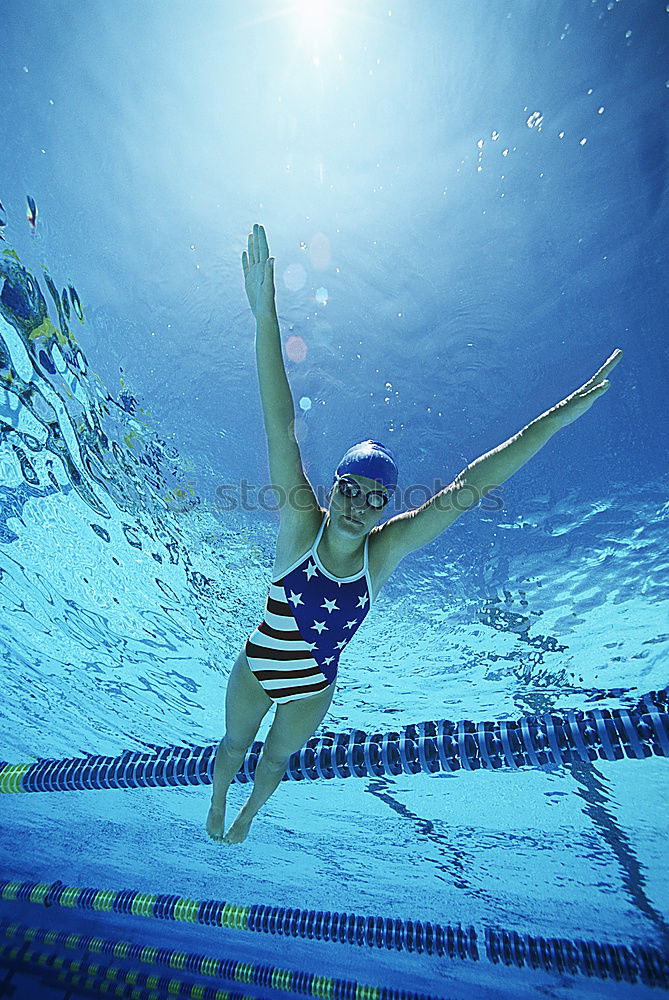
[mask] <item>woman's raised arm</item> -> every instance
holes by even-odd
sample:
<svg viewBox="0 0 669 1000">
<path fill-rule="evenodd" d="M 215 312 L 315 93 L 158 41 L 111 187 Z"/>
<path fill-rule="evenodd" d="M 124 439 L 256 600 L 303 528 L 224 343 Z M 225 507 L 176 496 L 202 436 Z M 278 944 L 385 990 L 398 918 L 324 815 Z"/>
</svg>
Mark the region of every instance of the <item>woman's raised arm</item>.
<svg viewBox="0 0 669 1000">
<path fill-rule="evenodd" d="M 269 443 L 294 435 L 294 404 L 284 366 L 276 308 L 273 271 L 274 261 L 269 255 L 266 235 L 263 227 L 256 223 L 248 239 L 248 252 L 244 251 L 242 259 L 247 297 L 256 321 L 256 354 L 259 383 L 266 433 Z"/>
<path fill-rule="evenodd" d="M 293 400 L 284 365 L 275 299 L 274 272 L 274 258 L 270 258 L 265 230 L 261 225 L 255 224 L 248 238 L 248 251 L 243 251 L 242 258 L 246 293 L 256 321 L 256 354 L 258 377 L 268 449 L 271 483 L 285 492 L 285 497 L 279 497 L 281 516 L 297 507 L 302 511 L 313 508 L 318 510 L 318 503 L 313 490 L 304 473 L 294 427 L 295 413 Z"/>
</svg>

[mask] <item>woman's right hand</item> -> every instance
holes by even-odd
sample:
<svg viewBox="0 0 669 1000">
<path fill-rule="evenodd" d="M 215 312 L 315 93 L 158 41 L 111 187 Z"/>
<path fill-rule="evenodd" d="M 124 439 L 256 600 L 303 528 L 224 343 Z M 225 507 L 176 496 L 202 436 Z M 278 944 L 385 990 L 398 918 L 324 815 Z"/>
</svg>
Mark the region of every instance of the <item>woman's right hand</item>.
<svg viewBox="0 0 669 1000">
<path fill-rule="evenodd" d="M 267 239 L 263 226 L 254 223 L 253 232 L 248 235 L 248 254 L 245 250 L 242 255 L 242 260 L 245 282 L 245 288 L 251 309 L 257 320 L 262 316 L 276 317 L 274 278 L 274 258 L 269 258 Z"/>
</svg>

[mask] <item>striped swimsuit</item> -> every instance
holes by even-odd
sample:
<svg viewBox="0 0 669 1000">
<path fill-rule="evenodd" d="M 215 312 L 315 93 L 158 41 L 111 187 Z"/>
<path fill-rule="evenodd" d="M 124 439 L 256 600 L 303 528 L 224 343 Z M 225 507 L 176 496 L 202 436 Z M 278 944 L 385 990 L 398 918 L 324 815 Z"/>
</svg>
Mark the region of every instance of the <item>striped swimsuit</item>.
<svg viewBox="0 0 669 1000">
<path fill-rule="evenodd" d="M 267 694 L 277 703 L 284 703 L 309 697 L 326 689 L 336 678 L 340 655 L 368 613 L 372 592 L 368 568 L 368 535 L 365 540 L 363 569 L 357 574 L 344 578 L 335 577 L 324 568 L 317 554 L 327 515 L 325 515 L 312 547 L 289 568 L 278 581 L 271 582 L 266 604 L 264 619 L 245 643 L 245 651 L 251 670 Z"/>
</svg>

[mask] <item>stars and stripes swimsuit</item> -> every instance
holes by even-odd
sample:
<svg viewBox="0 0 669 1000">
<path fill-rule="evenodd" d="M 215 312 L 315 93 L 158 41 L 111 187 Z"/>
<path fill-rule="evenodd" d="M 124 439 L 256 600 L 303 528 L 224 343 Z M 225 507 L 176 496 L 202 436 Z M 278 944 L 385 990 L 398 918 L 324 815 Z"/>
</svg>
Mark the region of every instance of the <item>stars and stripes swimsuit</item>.
<svg viewBox="0 0 669 1000">
<path fill-rule="evenodd" d="M 312 547 L 290 567 L 279 580 L 271 582 L 267 599 L 264 619 L 245 643 L 245 651 L 251 670 L 269 696 L 280 704 L 308 697 L 325 690 L 336 678 L 340 655 L 364 619 L 370 607 L 372 590 L 368 567 L 368 535 L 365 540 L 363 569 L 357 574 L 344 578 L 335 577 L 325 569 L 319 559 L 317 550 L 325 525 L 326 513 Z"/>
</svg>

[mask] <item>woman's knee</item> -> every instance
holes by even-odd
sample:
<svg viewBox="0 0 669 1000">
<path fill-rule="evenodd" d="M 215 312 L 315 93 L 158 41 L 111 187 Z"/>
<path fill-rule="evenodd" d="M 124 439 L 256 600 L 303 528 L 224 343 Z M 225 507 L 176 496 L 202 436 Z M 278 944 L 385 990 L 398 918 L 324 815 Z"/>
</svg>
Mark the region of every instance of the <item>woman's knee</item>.
<svg viewBox="0 0 669 1000">
<path fill-rule="evenodd" d="M 283 765 L 285 765 L 294 751 L 291 743 L 287 742 L 286 736 L 276 724 L 278 718 L 275 717 L 266 737 L 263 747 L 262 754 L 262 758 L 267 766 L 278 769 Z"/>
<path fill-rule="evenodd" d="M 227 731 L 221 741 L 224 752 L 231 756 L 238 756 L 241 754 L 245 754 L 253 740 L 254 734 L 249 737 L 238 732 L 231 732 Z"/>
<path fill-rule="evenodd" d="M 277 751 L 273 751 L 271 747 L 269 748 L 265 745 L 261 756 L 264 766 L 273 772 L 278 772 L 282 774 L 286 771 L 289 762 L 293 752 L 286 754 L 282 754 Z"/>
</svg>

